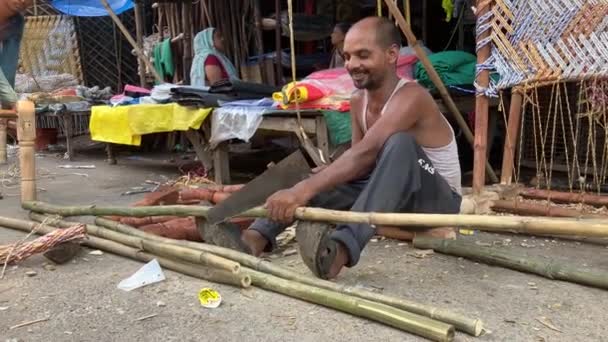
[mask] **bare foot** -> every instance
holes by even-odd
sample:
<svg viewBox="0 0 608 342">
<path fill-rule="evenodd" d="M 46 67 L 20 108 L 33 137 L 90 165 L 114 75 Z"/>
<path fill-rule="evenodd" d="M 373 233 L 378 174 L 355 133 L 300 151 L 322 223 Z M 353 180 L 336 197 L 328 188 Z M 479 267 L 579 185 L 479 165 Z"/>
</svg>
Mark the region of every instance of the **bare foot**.
<svg viewBox="0 0 608 342">
<path fill-rule="evenodd" d="M 348 254 L 345 248 L 341 242 L 336 242 L 337 248 L 336 255 L 328 273 L 326 278 L 331 279 L 336 278 L 342 269 L 348 262 Z"/>
<path fill-rule="evenodd" d="M 456 239 L 456 230 L 453 228 L 447 227 L 443 227 L 441 228 L 437 228 L 431 229 L 417 233 L 416 232 L 416 236 L 425 236 L 442 239 L 449 239 L 451 240 Z"/>
<path fill-rule="evenodd" d="M 256 257 L 260 256 L 263 252 L 268 243 L 265 237 L 257 231 L 252 229 L 248 229 L 242 232 L 241 241 L 247 245 L 251 249 L 251 253 Z"/>
<path fill-rule="evenodd" d="M 409 230 L 398 227 L 383 226 L 379 226 L 376 230 L 376 234 L 388 238 L 405 241 L 409 241 L 413 240 L 417 236 L 425 236 L 444 239 L 456 239 L 456 232 L 454 228 L 445 227 L 422 230 Z"/>
</svg>

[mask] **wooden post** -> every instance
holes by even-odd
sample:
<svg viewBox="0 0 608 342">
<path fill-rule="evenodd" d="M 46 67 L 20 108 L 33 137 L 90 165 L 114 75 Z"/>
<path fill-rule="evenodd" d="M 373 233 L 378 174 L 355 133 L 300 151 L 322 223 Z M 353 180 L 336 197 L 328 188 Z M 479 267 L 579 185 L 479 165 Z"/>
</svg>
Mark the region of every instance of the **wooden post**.
<svg viewBox="0 0 608 342">
<path fill-rule="evenodd" d="M 141 11 L 142 11 L 140 0 L 134 0 L 134 14 L 135 18 L 136 32 L 137 46 L 141 49 L 143 49 L 143 22 L 142 15 Z M 145 62 L 140 56 L 138 66 L 140 81 L 140 86 L 145 88 L 146 84 L 146 76 L 145 78 L 146 72 L 145 73 L 146 66 Z"/>
<path fill-rule="evenodd" d="M 229 154 L 228 142 L 220 142 L 213 152 L 214 176 L 216 184 L 230 184 L 231 180 L 230 177 Z"/>
<path fill-rule="evenodd" d="M 391 0 L 385 0 L 386 5 L 397 21 L 399 26 L 406 37 L 409 45 L 413 48 L 418 58 L 424 67 L 433 83 L 439 92 L 445 104 L 452 113 L 458 124 L 464 133 L 470 144 L 474 146 L 474 137 L 466 121 L 460 112 L 447 90 L 447 89 L 425 53 L 420 46 L 418 41 L 406 22 L 397 5 Z M 493 182 L 498 182 L 498 178 L 492 169 L 490 164 L 486 160 L 486 170 Z M 487 121 L 486 123 L 486 136 L 487 134 Z"/>
<path fill-rule="evenodd" d="M 182 31 L 184 35 L 183 38 L 183 78 L 184 84 L 190 84 L 190 70 L 193 58 L 192 39 L 193 39 L 192 32 L 192 22 L 191 18 L 193 11 L 192 0 L 186 0 L 182 2 Z"/>
<path fill-rule="evenodd" d="M 522 111 L 522 107 L 523 97 L 519 90 L 513 88 L 510 103 L 506 139 L 504 145 L 504 147 L 501 176 L 501 184 L 509 185 L 512 181 L 513 170 L 514 166 L 515 153 Z"/>
<path fill-rule="evenodd" d="M 488 97 L 483 93 L 476 96 L 475 117 L 474 162 L 473 177 L 473 192 L 480 195 L 485 185 L 485 177 L 484 166 L 487 162 L 487 156 L 486 152 L 488 140 L 487 137 L 488 121 L 489 103 Z M 486 45 L 478 49 L 477 56 L 477 63 L 481 64 L 486 62 L 491 55 L 490 44 Z M 486 89 L 489 85 L 489 70 L 482 70 L 477 76 L 477 82 L 480 87 Z M 484 0 L 478 0 L 477 17 L 481 17 L 489 11 L 490 1 Z M 480 34 L 477 38 L 477 43 L 490 35 L 489 26 L 488 29 Z M 496 180 L 491 181 L 496 182 Z"/>
<path fill-rule="evenodd" d="M 0 164 L 3 164 L 7 162 L 7 131 L 8 121 L 9 120 L 0 118 Z"/>
<path fill-rule="evenodd" d="M 35 159 L 36 122 L 35 117 L 35 110 L 34 103 L 29 101 L 18 101 L 17 106 L 18 119 L 17 120 L 17 135 L 19 143 L 19 156 L 21 179 L 21 201 L 23 202 L 36 200 L 36 183 L 35 178 L 36 174 Z"/>
<path fill-rule="evenodd" d="M 150 61 L 146 57 L 142 50 L 141 50 L 132 36 L 114 12 L 106 0 L 100 0 L 106 9 L 109 15 L 131 45 L 137 54 L 139 58 L 143 61 L 153 74 L 156 79 L 159 83 L 164 83 L 163 79 L 154 68 Z"/>
<path fill-rule="evenodd" d="M 276 45 L 276 53 L 275 60 L 277 73 L 276 80 L 276 85 L 279 86 L 283 83 L 283 71 L 282 62 L 281 55 L 282 57 L 281 50 L 282 50 L 281 45 L 281 27 L 280 4 L 280 0 L 275 0 L 275 10 L 277 18 L 276 19 L 275 35 Z"/>
</svg>

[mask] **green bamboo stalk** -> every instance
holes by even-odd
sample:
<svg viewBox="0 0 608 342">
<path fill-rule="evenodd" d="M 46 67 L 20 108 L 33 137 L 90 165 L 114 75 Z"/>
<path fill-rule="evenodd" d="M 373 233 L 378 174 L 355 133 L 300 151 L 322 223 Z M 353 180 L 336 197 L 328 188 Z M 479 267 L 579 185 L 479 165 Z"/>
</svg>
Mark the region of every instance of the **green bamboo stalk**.
<svg viewBox="0 0 608 342">
<path fill-rule="evenodd" d="M 496 265 L 516 270 L 539 275 L 551 279 L 561 280 L 604 289 L 608 289 L 608 271 L 598 269 L 590 270 L 580 270 L 576 266 L 570 265 L 554 260 L 528 256 L 523 256 L 519 253 L 510 252 L 490 247 L 484 247 L 476 245 L 472 243 L 459 240 L 446 240 L 429 237 L 416 237 L 413 242 L 414 247 L 424 249 L 432 249 L 438 252 L 451 255 L 463 257 L 479 261 L 492 265 Z"/>
<path fill-rule="evenodd" d="M 331 210 L 318 208 L 301 207 L 296 210 L 295 217 L 302 220 L 315 221 L 349 223 L 365 223 L 386 226 L 441 227 L 474 227 L 480 230 L 499 232 L 514 232 L 534 234 L 571 235 L 591 237 L 608 237 L 608 223 L 592 219 L 546 218 L 519 216 L 498 216 L 476 215 L 446 214 L 381 213 L 369 213 Z M 77 216 L 92 215 L 103 216 L 112 215 L 141 217 L 146 216 L 170 215 L 177 216 L 194 216 L 205 217 L 211 207 L 199 206 L 177 205 L 142 207 L 108 207 L 86 206 L 63 207 L 41 202 L 23 202 L 22 207 L 32 211 L 65 216 Z M 269 214 L 266 209 L 259 207 L 241 213 L 239 217 L 265 217 Z"/>
<path fill-rule="evenodd" d="M 435 307 L 405 299 L 388 296 L 357 288 L 303 275 L 273 264 L 257 257 L 230 249 L 207 244 L 187 241 L 178 241 L 147 233 L 134 228 L 114 221 L 101 218 L 96 218 L 95 224 L 126 234 L 143 238 L 187 247 L 212 253 L 238 262 L 242 265 L 258 271 L 271 274 L 278 277 L 329 290 L 346 293 L 360 298 L 378 302 L 454 325 L 457 330 L 462 331 L 474 336 L 479 336 L 483 330 L 483 322 L 479 319 L 467 317 L 453 311 Z"/>
<path fill-rule="evenodd" d="M 82 242 L 84 245 L 132 259 L 144 262 L 148 262 L 154 259 L 158 261 L 161 266 L 186 275 L 212 282 L 221 283 L 246 288 L 251 285 L 251 277 L 246 274 L 236 274 L 223 270 L 212 269 L 189 263 L 177 261 L 143 252 L 139 249 L 130 247 L 117 242 L 100 238 L 94 236 L 90 236 Z M 35 229 L 37 234 L 47 234 L 57 229 L 48 225 L 44 225 L 34 222 L 3 217 L 0 217 L 0 226 L 27 232 L 29 232 Z"/>
<path fill-rule="evenodd" d="M 321 305 L 386 324 L 405 331 L 422 336 L 435 341 L 452 341 L 454 337 L 454 327 L 445 323 L 383 304 L 337 292 L 324 289 L 288 280 L 253 270 L 247 270 L 251 277 L 254 285 L 265 289 Z"/>
<path fill-rule="evenodd" d="M 134 248 L 136 248 L 161 256 L 180 259 L 191 263 L 200 264 L 214 268 L 225 270 L 235 274 L 239 273 L 241 267 L 239 263 L 218 256 L 204 251 L 194 250 L 180 246 L 172 245 L 157 241 L 148 240 L 131 235 L 124 235 L 108 229 L 93 225 L 86 224 L 86 228 L 88 234 L 109 240 L 116 241 Z M 45 221 L 48 225 L 66 228 L 71 227 L 76 223 L 64 221 L 56 217 L 50 217 L 32 212 L 29 217 L 35 221 L 41 222 Z"/>
</svg>

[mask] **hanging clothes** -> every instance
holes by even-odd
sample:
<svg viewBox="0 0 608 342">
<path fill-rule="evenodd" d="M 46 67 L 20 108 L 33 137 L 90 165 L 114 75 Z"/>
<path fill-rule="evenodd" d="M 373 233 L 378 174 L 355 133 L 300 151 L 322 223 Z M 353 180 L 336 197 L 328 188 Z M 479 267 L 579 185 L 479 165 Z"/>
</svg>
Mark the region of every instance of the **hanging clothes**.
<svg viewBox="0 0 608 342">
<path fill-rule="evenodd" d="M 191 81 L 191 85 L 203 87 L 209 86 L 206 81 L 205 69 L 204 66 L 209 56 L 214 56 L 222 65 L 227 74 L 228 79 L 238 79 L 238 73 L 235 67 L 225 54 L 224 54 L 215 48 L 213 42 L 213 36 L 215 29 L 211 27 L 199 32 L 195 37 L 193 44 L 195 55 L 193 59 L 190 75 Z"/>
<path fill-rule="evenodd" d="M 154 67 L 160 76 L 164 79 L 167 77 L 173 78 L 175 71 L 175 67 L 173 61 L 173 56 L 171 46 L 171 40 L 172 39 L 168 38 L 163 41 L 155 46 L 153 52 L 154 63 Z"/>
</svg>

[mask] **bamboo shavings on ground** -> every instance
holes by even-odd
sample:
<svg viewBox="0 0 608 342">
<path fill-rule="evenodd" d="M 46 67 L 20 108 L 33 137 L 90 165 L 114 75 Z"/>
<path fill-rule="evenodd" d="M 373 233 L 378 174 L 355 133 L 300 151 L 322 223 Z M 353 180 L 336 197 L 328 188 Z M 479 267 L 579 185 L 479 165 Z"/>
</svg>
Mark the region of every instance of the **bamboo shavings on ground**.
<svg viewBox="0 0 608 342">
<path fill-rule="evenodd" d="M 23 243 L 17 242 L 13 244 L 0 246 L 0 264 L 6 264 L 23 260 L 35 254 L 43 253 L 60 244 L 65 242 L 83 239 L 86 235 L 86 229 L 84 224 L 79 224 L 70 228 L 68 228 L 54 231 L 32 241 Z"/>
</svg>

